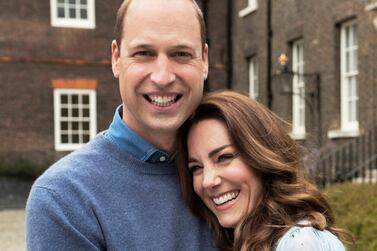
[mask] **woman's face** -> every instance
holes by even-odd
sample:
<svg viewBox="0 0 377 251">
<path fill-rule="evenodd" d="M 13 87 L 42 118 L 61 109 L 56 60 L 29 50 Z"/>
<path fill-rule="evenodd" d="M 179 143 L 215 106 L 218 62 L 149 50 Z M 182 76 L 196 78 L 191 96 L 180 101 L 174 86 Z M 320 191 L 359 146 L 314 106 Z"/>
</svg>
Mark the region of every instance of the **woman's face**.
<svg viewBox="0 0 377 251">
<path fill-rule="evenodd" d="M 244 216 L 248 214 L 255 208 L 256 204 L 262 193 L 262 183 L 260 178 L 253 169 L 247 166 L 245 162 L 241 159 L 236 149 L 232 143 L 227 128 L 223 122 L 215 119 L 205 119 L 192 126 L 189 132 L 188 139 L 188 148 L 189 162 L 188 166 L 193 176 L 193 185 L 195 191 L 205 204 L 217 217 L 220 224 L 226 228 L 234 228 L 241 220 Z"/>
</svg>

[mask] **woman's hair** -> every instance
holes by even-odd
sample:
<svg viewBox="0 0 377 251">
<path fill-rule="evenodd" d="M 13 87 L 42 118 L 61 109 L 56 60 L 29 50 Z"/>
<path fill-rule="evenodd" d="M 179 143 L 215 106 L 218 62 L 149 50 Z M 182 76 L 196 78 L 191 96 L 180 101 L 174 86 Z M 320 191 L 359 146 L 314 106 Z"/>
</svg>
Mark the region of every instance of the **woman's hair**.
<svg viewBox="0 0 377 251">
<path fill-rule="evenodd" d="M 177 138 L 178 150 L 177 163 L 182 192 L 186 202 L 193 212 L 200 217 L 206 220 L 214 232 L 217 243 L 222 250 L 269 250 L 287 230 L 301 220 L 305 219 L 309 221 L 313 227 L 321 230 L 326 229 L 338 236 L 345 231 L 336 228 L 333 215 L 330 206 L 319 190 L 304 178 L 301 170 L 303 166 L 301 149 L 298 145 L 288 134 L 286 130 L 287 123 L 259 103 L 241 94 L 230 91 L 221 91 L 206 95 L 197 109 L 182 127 Z M 233 144 L 242 160 L 251 168 L 260 175 L 263 187 L 261 197 L 254 210 L 244 217 L 241 223 L 234 229 L 225 229 L 219 223 L 216 217 L 205 205 L 193 189 L 193 178 L 187 167 L 187 136 L 191 126 L 205 119 L 217 119 L 225 124 Z"/>
</svg>

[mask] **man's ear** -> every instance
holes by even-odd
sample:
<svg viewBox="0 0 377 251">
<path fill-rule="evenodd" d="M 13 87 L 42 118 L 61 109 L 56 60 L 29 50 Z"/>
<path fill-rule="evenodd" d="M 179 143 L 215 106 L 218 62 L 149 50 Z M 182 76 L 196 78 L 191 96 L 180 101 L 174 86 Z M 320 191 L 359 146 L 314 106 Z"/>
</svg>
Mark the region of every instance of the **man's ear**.
<svg viewBox="0 0 377 251">
<path fill-rule="evenodd" d="M 119 71 L 120 49 L 117 44 L 116 40 L 113 40 L 111 45 L 112 57 L 111 61 L 112 63 L 112 69 L 114 77 L 117 78 L 119 77 Z"/>
<path fill-rule="evenodd" d="M 208 75 L 209 68 L 208 55 L 208 44 L 206 43 L 203 49 L 203 53 L 202 58 L 203 56 L 203 69 L 204 79 L 207 79 Z"/>
</svg>

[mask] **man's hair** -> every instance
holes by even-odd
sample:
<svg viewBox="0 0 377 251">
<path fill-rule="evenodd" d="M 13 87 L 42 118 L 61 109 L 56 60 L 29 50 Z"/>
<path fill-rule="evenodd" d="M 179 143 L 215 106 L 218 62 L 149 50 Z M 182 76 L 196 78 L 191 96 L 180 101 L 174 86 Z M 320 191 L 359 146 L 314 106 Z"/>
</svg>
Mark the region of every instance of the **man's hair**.
<svg viewBox="0 0 377 251">
<path fill-rule="evenodd" d="M 120 48 L 121 44 L 122 36 L 123 36 L 124 20 L 127 13 L 128 8 L 133 0 L 124 0 L 118 10 L 114 29 L 114 33 L 115 39 L 119 48 Z M 205 23 L 204 19 L 203 14 L 200 8 L 197 4 L 195 0 L 187 0 L 192 3 L 196 13 L 197 18 L 199 22 L 200 28 L 200 33 L 201 39 L 202 49 L 204 49 L 206 41 L 206 34 Z"/>
</svg>

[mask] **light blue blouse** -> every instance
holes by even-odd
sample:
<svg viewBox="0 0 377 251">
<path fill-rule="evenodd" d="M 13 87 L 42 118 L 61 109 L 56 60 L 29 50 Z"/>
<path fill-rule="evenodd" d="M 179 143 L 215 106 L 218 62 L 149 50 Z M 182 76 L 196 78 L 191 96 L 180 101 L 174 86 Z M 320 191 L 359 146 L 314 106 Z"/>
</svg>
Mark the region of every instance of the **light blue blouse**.
<svg viewBox="0 0 377 251">
<path fill-rule="evenodd" d="M 287 231 L 280 239 L 277 243 L 275 251 L 345 251 L 344 246 L 336 236 L 330 232 L 326 230 L 322 231 L 317 229 L 313 227 L 302 227 L 294 226 Z"/>
</svg>

